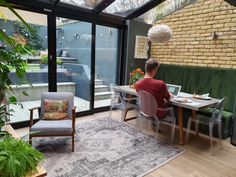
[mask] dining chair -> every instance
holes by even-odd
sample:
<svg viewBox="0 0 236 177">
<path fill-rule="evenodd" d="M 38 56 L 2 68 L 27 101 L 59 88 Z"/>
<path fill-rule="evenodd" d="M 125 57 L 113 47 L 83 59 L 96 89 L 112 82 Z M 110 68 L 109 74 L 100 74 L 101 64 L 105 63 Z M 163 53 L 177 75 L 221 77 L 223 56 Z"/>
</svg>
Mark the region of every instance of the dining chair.
<svg viewBox="0 0 236 177">
<path fill-rule="evenodd" d="M 29 139 L 29 143 L 32 144 L 32 138 L 35 137 L 44 137 L 65 136 L 71 136 L 72 140 L 72 152 L 74 152 L 74 146 L 75 124 L 75 116 L 74 97 L 73 93 L 69 92 L 46 92 L 42 94 L 41 101 L 41 106 L 30 109 L 29 108 L 30 112 Z M 34 110 L 38 110 L 39 115 L 39 119 L 40 120 L 35 123 L 33 121 L 33 112 Z"/>
<path fill-rule="evenodd" d="M 134 110 L 137 109 L 136 100 L 137 102 L 137 97 L 131 98 L 129 98 L 125 97 L 125 93 L 121 91 L 120 87 L 118 85 L 114 84 L 110 84 L 111 97 L 110 108 L 109 116 L 106 119 L 106 123 L 108 123 L 108 119 L 112 117 L 112 112 L 114 108 L 118 108 L 118 109 L 122 110 L 121 119 L 121 121 L 125 121 L 128 111 Z M 135 103 L 132 103 L 133 102 Z"/>
<path fill-rule="evenodd" d="M 213 130 L 214 126 L 218 125 L 218 129 L 219 143 L 221 147 L 221 149 L 223 148 L 222 141 L 222 122 L 223 106 L 226 99 L 226 97 L 225 97 L 220 100 L 212 107 L 211 111 L 211 115 L 210 120 L 208 117 L 201 115 L 197 114 L 195 119 L 191 117 L 189 117 L 187 125 L 186 139 L 186 143 L 188 142 L 191 126 L 194 121 L 195 125 L 195 132 L 197 137 L 199 134 L 199 130 L 198 132 L 199 126 L 199 124 L 207 125 L 209 127 L 210 145 L 210 149 L 212 156 L 213 154 Z"/>
<path fill-rule="evenodd" d="M 153 120 L 155 124 L 155 138 L 157 138 L 160 124 L 162 122 L 166 122 L 171 123 L 172 129 L 171 127 L 170 139 L 172 144 L 174 140 L 175 128 L 176 119 L 174 115 L 173 107 L 163 108 L 158 108 L 158 105 L 156 100 L 154 96 L 148 92 L 143 90 L 137 91 L 138 97 L 139 112 L 138 119 L 136 120 L 136 124 L 135 127 L 139 129 L 139 126 L 142 118 L 145 118 L 148 122 L 148 132 L 149 134 L 152 124 Z M 161 119 L 158 118 L 157 112 L 158 110 L 167 111 L 168 113 L 166 117 Z"/>
</svg>

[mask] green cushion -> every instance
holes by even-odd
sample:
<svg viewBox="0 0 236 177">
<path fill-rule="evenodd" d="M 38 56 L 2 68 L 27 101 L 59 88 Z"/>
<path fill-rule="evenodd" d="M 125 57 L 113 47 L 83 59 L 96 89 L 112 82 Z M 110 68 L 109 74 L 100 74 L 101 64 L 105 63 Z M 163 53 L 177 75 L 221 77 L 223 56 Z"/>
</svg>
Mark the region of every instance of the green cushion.
<svg viewBox="0 0 236 177">
<path fill-rule="evenodd" d="M 209 116 L 210 117 L 211 116 L 212 108 L 204 108 L 206 109 L 202 109 L 197 112 L 202 115 Z M 223 114 L 222 119 L 232 119 L 232 114 L 233 116 L 232 112 L 224 111 L 223 110 Z"/>
<path fill-rule="evenodd" d="M 220 99 L 227 96 L 224 106 L 223 119 L 223 126 L 222 124 L 223 132 L 223 137 L 228 137 L 231 129 L 231 120 L 233 107 L 234 103 L 234 99 L 236 94 L 235 90 L 236 82 L 236 69 L 211 68 L 203 67 L 195 67 L 189 66 L 173 65 L 161 64 L 158 72 L 157 79 L 163 80 L 167 83 L 173 84 L 177 84 L 182 86 L 181 91 L 189 93 L 193 93 L 200 94 L 209 93 L 211 97 Z M 202 110 L 198 113 L 205 115 L 210 118 L 209 110 Z"/>
<path fill-rule="evenodd" d="M 157 79 L 163 80 L 167 83 L 177 84 L 182 86 L 181 91 L 189 93 L 195 93 L 200 94 L 209 93 L 211 97 L 220 99 L 227 95 L 227 98 L 225 102 L 224 109 L 229 112 L 232 112 L 234 103 L 234 99 L 236 94 L 235 90 L 236 82 L 236 69 L 209 68 L 205 67 L 193 67 L 189 66 L 171 65 L 162 64 L 158 70 Z"/>
</svg>

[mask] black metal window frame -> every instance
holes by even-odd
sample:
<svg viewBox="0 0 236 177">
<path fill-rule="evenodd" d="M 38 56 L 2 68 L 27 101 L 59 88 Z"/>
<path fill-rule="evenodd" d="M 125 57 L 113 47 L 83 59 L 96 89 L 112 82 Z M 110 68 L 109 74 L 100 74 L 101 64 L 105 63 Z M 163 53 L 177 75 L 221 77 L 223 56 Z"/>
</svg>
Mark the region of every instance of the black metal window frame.
<svg viewBox="0 0 236 177">
<path fill-rule="evenodd" d="M 97 21 L 102 20 L 110 23 L 114 23 L 122 25 L 123 24 L 125 20 L 130 19 L 136 18 L 165 1 L 166 0 L 150 0 L 142 5 L 134 9 L 130 12 L 125 15 L 127 16 L 122 16 L 118 14 L 114 14 L 103 12 L 104 8 L 105 9 L 111 4 L 117 0 L 104 0 L 99 3 L 92 9 L 90 9 L 75 5 L 66 3 L 59 0 L 46 0 L 42 1 L 34 0 L 34 2 L 31 1 L 33 0 L 25 0 L 21 1 L 17 0 L 6 0 L 9 2 L 15 4 L 13 5 L 28 7 L 35 7 L 48 9 L 62 13 L 63 13 L 63 10 L 68 9 L 72 10 L 77 12 L 77 16 L 83 16 L 86 14 L 87 18 L 92 20 L 96 19 Z"/>
<path fill-rule="evenodd" d="M 91 55 L 91 74 L 90 93 L 91 97 L 90 104 L 90 110 L 76 113 L 77 117 L 94 114 L 94 113 L 108 110 L 109 107 L 94 108 L 94 85 L 95 85 L 94 81 L 95 77 L 95 51 L 96 43 L 95 45 L 96 33 L 96 25 L 100 25 L 110 27 L 117 28 L 119 31 L 119 37 L 118 42 L 120 46 L 118 62 L 117 80 L 117 84 L 121 84 L 124 74 L 122 68 L 123 63 L 124 65 L 124 54 L 125 50 L 124 48 L 125 40 L 126 24 L 122 21 L 117 22 L 116 20 L 110 19 L 108 21 L 103 19 L 100 20 L 91 18 L 87 19 L 86 16 L 77 16 L 75 11 L 68 10 L 69 13 L 66 12 L 60 13 L 60 10 L 66 9 L 66 7 L 57 11 L 51 10 L 53 9 L 42 8 L 42 6 L 37 6 L 37 4 L 32 6 L 21 5 L 17 4 L 12 4 L 13 8 L 37 13 L 47 15 L 47 19 L 48 23 L 47 27 L 48 29 L 48 53 L 49 59 L 48 66 L 48 79 L 49 83 L 48 91 L 57 91 L 57 83 L 56 60 L 56 17 L 70 18 L 70 19 L 83 21 L 86 22 L 90 22 L 92 25 L 91 33 L 92 31 Z M 18 128 L 25 127 L 29 126 L 29 121 L 24 121 L 20 122 L 12 123 L 13 128 Z M 113 23 L 109 23 L 110 20 Z"/>
</svg>

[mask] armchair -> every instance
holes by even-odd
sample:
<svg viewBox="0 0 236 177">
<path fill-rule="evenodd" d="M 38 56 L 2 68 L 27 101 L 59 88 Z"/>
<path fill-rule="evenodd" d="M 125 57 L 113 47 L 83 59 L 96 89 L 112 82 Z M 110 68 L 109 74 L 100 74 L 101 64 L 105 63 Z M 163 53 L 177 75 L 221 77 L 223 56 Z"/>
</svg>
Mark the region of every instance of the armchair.
<svg viewBox="0 0 236 177">
<path fill-rule="evenodd" d="M 75 112 L 74 101 L 74 97 L 73 93 L 67 92 L 46 92 L 42 94 L 41 101 L 41 106 L 30 109 L 30 118 L 29 133 L 30 131 L 29 139 L 29 143 L 32 144 L 32 138 L 35 137 L 42 137 L 61 136 L 71 136 L 72 138 L 72 152 L 74 152 L 74 145 L 75 123 L 75 116 L 76 118 Z M 50 114 L 49 118 L 47 117 L 48 113 L 47 114 L 47 109 L 45 106 L 47 101 L 52 101 L 57 102 L 62 101 L 66 102 L 65 113 L 61 114 L 55 114 L 54 113 L 54 118 L 50 120 Z M 33 121 L 33 112 L 34 110 L 38 110 L 39 115 L 39 119 L 40 120 L 35 123 Z M 63 118 L 58 118 L 62 115 L 67 117 Z"/>
</svg>

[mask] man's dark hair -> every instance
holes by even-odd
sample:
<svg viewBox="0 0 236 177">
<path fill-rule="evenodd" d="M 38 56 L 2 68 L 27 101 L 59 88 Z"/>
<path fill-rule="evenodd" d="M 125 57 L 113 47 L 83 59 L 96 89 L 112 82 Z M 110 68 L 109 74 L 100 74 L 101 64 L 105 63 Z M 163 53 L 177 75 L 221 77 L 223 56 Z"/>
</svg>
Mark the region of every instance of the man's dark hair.
<svg viewBox="0 0 236 177">
<path fill-rule="evenodd" d="M 147 60 L 145 64 L 145 71 L 149 73 L 153 71 L 154 70 L 156 70 L 159 66 L 159 64 L 157 60 L 152 58 L 151 58 Z"/>
</svg>

